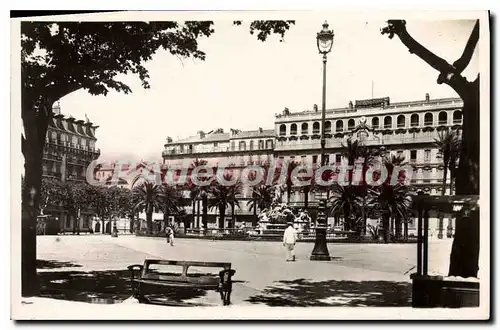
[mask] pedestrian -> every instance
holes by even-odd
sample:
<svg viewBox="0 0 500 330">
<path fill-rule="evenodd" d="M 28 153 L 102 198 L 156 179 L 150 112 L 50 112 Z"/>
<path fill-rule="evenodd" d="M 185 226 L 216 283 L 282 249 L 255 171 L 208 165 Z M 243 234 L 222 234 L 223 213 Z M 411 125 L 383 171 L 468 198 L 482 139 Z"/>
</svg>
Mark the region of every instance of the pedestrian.
<svg viewBox="0 0 500 330">
<path fill-rule="evenodd" d="M 283 245 L 286 249 L 287 254 L 287 258 L 286 261 L 295 261 L 295 246 L 297 239 L 297 232 L 294 228 L 292 222 L 288 222 L 288 226 L 284 233 L 283 238 Z"/>
<path fill-rule="evenodd" d="M 174 233 L 173 229 L 169 226 L 167 226 L 166 231 L 167 244 L 168 242 L 172 247 L 174 244 Z"/>
</svg>

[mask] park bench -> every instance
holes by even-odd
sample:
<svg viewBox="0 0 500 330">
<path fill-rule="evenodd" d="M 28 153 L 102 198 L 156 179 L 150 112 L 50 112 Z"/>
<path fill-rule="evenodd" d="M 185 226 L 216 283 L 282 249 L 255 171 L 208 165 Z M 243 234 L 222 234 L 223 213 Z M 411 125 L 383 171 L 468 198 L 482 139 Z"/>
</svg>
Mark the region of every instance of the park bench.
<svg viewBox="0 0 500 330">
<path fill-rule="evenodd" d="M 141 303 L 152 303 L 145 295 L 151 291 L 147 289 L 162 287 L 165 288 L 171 287 L 180 288 L 189 288 L 211 290 L 219 291 L 223 305 L 230 305 L 230 297 L 232 289 L 232 277 L 236 271 L 231 268 L 231 263 L 215 262 L 185 261 L 146 259 L 143 265 L 137 264 L 128 266 L 128 269 L 131 273 L 131 285 L 134 297 Z M 200 267 L 223 268 L 218 274 L 204 274 L 188 273 L 189 267 Z M 152 268 L 153 265 L 176 266 L 181 267 L 181 273 L 161 273 Z"/>
</svg>

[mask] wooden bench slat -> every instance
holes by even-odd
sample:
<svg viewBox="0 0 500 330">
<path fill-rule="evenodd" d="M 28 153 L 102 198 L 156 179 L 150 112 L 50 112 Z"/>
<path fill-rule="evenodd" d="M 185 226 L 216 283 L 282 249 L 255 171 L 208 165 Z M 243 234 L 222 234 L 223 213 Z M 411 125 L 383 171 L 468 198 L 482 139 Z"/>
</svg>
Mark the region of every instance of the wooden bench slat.
<svg viewBox="0 0 500 330">
<path fill-rule="evenodd" d="M 187 261 L 167 260 L 163 260 L 147 259 L 144 261 L 144 265 L 157 265 L 155 264 L 164 265 L 175 265 L 182 266 L 186 265 L 188 266 L 211 267 L 216 267 L 229 268 L 231 267 L 231 263 L 212 262 L 194 261 Z"/>
</svg>

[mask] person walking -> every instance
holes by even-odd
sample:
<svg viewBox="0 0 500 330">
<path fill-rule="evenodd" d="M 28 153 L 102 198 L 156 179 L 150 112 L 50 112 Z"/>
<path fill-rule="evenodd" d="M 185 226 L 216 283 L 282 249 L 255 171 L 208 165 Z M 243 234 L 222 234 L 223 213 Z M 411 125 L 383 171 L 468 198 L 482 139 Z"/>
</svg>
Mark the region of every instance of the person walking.
<svg viewBox="0 0 500 330">
<path fill-rule="evenodd" d="M 287 254 L 287 258 L 286 261 L 295 261 L 295 246 L 297 239 L 297 232 L 294 228 L 292 222 L 288 222 L 288 226 L 284 233 L 283 238 L 283 245 L 286 249 Z"/>
<path fill-rule="evenodd" d="M 170 243 L 171 246 L 174 246 L 174 231 L 169 224 L 166 228 L 166 233 L 167 243 Z"/>
</svg>

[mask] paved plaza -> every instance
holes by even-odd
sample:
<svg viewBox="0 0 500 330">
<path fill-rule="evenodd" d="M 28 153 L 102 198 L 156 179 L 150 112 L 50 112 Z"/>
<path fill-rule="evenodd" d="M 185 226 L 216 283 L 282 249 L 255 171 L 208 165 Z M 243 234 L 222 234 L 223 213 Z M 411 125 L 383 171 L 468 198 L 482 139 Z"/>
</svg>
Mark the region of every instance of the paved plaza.
<svg viewBox="0 0 500 330">
<path fill-rule="evenodd" d="M 337 243 L 328 245 L 332 260 L 328 262 L 310 261 L 309 256 L 313 248 L 313 243 L 299 243 L 297 247 L 297 262 L 285 262 L 285 252 L 280 242 L 218 241 L 195 239 L 176 239 L 174 248 L 166 244 L 165 239 L 128 236 L 113 237 L 102 235 L 91 235 L 69 236 L 38 236 L 38 269 L 42 286 L 41 297 L 100 303 L 116 303 L 124 301 L 131 296 L 126 267 L 132 264 L 142 264 L 145 258 L 161 259 L 230 262 L 235 271 L 232 299 L 232 305 L 298 306 L 411 306 L 411 291 L 410 274 L 415 271 L 416 259 L 416 244 L 353 244 Z M 166 303 L 175 306 L 195 306 L 220 305 L 220 298 L 216 292 L 182 289 L 173 289 L 166 297 Z M 452 240 L 437 240 L 430 243 L 430 273 L 446 274 Z"/>
</svg>

